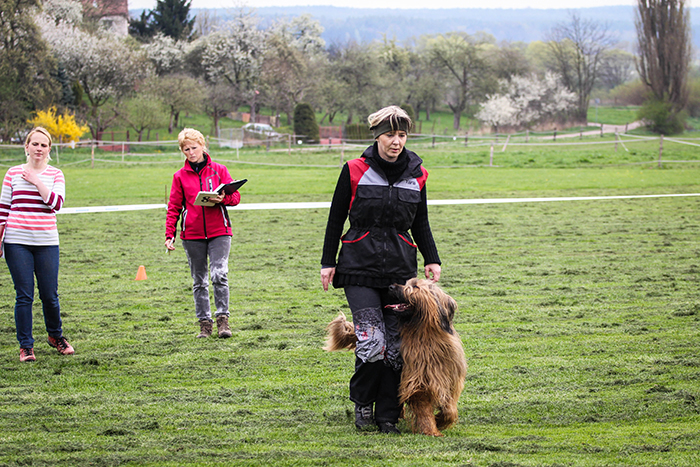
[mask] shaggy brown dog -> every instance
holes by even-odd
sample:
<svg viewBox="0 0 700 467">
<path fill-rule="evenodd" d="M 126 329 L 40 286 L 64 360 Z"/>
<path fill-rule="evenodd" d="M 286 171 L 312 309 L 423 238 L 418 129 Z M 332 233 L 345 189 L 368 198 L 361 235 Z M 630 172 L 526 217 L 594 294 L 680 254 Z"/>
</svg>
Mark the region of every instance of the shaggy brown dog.
<svg viewBox="0 0 700 467">
<path fill-rule="evenodd" d="M 467 366 L 460 338 L 452 324 L 457 307 L 456 302 L 433 282 L 413 278 L 404 285 L 393 285 L 390 289 L 391 295 L 397 299 L 398 304 L 386 306 L 395 311 L 401 322 L 401 354 L 404 362 L 399 390 L 400 402 L 409 408 L 408 419 L 414 432 L 435 436 L 442 436 L 441 429 L 445 429 L 456 423 L 458 416 L 457 402 L 463 389 Z M 329 351 L 354 349 L 357 341 L 352 323 L 342 313 L 327 326 L 328 334 L 325 349 Z"/>
</svg>

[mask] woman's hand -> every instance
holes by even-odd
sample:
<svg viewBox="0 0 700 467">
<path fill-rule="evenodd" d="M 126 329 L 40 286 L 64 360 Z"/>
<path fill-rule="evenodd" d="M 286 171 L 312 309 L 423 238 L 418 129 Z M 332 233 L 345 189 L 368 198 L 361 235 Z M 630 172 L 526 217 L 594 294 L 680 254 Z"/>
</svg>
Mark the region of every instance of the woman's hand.
<svg viewBox="0 0 700 467">
<path fill-rule="evenodd" d="M 36 186 L 40 183 L 41 183 L 37 174 L 31 170 L 24 167 L 22 173 L 22 178 L 26 181 Z"/>
<path fill-rule="evenodd" d="M 37 189 L 42 199 L 43 199 L 45 203 L 48 199 L 51 193 L 50 189 L 46 187 L 37 174 L 33 171 L 29 169 L 25 165 L 22 172 L 22 178 L 26 181 L 34 185 Z"/>
<path fill-rule="evenodd" d="M 223 202 L 225 196 L 226 195 L 222 193 L 215 197 L 209 197 L 209 201 L 218 204 Z"/>
<path fill-rule="evenodd" d="M 175 239 L 176 238 L 167 238 L 165 242 L 165 246 L 168 251 L 172 251 L 175 250 L 175 245 L 174 247 Z"/>
<path fill-rule="evenodd" d="M 329 268 L 321 268 L 321 279 L 324 291 L 328 291 L 329 285 L 333 280 L 335 273 L 336 269 L 334 266 Z"/>
<path fill-rule="evenodd" d="M 431 264 L 425 265 L 425 278 L 438 283 L 441 273 L 441 266 L 435 262 Z M 432 273 L 432 278 L 430 277 Z"/>
</svg>

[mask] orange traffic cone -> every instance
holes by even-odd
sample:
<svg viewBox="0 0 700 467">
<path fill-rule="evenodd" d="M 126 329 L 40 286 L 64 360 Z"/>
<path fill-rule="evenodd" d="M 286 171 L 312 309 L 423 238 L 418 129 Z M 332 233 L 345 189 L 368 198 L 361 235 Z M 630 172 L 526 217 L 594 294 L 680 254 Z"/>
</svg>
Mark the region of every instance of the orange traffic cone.
<svg viewBox="0 0 700 467">
<path fill-rule="evenodd" d="M 142 264 L 141 266 L 139 266 L 137 274 L 135 280 L 146 280 L 147 278 L 145 268 Z"/>
</svg>

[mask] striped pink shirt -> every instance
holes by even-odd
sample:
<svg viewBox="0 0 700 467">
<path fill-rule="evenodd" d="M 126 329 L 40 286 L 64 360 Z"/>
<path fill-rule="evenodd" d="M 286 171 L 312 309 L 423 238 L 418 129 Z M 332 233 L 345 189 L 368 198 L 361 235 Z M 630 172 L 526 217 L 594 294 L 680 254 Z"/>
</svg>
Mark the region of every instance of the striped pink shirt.
<svg viewBox="0 0 700 467">
<path fill-rule="evenodd" d="M 49 165 L 38 177 L 50 191 L 47 202 L 43 200 L 36 186 L 22 179 L 22 164 L 9 169 L 4 177 L 0 199 L 0 226 L 5 225 L 5 231 L 4 242 L 12 244 L 21 244 L 39 246 L 59 245 L 59 240 L 55 213 L 61 209 L 65 195 L 65 180 L 62 171 Z"/>
</svg>

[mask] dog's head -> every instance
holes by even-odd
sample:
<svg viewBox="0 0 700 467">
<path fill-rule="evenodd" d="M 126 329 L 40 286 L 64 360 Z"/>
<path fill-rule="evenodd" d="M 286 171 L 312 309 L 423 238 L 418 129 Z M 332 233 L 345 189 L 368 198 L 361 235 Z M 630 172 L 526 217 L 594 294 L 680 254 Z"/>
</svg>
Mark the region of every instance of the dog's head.
<svg viewBox="0 0 700 467">
<path fill-rule="evenodd" d="M 393 310 L 401 321 L 409 325 L 428 325 L 432 324 L 440 327 L 447 332 L 452 333 L 453 329 L 452 324 L 457 307 L 455 300 L 447 294 L 434 282 L 430 280 L 413 278 L 404 285 L 395 284 L 389 287 L 390 296 L 396 300 L 395 304 L 387 305 L 386 308 Z"/>
</svg>

